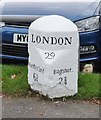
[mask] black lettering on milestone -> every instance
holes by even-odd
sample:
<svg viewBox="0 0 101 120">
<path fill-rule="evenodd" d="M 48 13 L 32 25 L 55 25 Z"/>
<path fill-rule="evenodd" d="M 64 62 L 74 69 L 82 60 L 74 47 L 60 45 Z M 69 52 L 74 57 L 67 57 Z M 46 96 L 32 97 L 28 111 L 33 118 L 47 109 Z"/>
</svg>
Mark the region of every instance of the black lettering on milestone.
<svg viewBox="0 0 101 120">
<path fill-rule="evenodd" d="M 69 40 L 66 36 L 65 38 L 65 45 L 69 44 L 67 43 L 71 44 L 72 42 L 72 37 L 69 38 Z"/>
<path fill-rule="evenodd" d="M 41 42 L 41 37 L 39 36 L 36 37 L 36 42 L 39 43 Z"/>
<path fill-rule="evenodd" d="M 20 42 L 22 41 L 22 36 L 21 35 L 17 35 L 17 41 L 21 41 Z"/>
<path fill-rule="evenodd" d="M 59 38 L 53 37 L 49 37 L 41 36 L 43 37 L 39 36 L 36 36 L 34 39 L 33 33 L 31 37 L 32 37 L 32 42 L 34 43 L 38 43 L 39 45 L 39 43 L 43 44 L 47 44 L 56 45 L 56 44 L 61 45 L 66 45 L 70 44 L 68 45 L 72 44 L 72 39 L 74 38 L 70 37 L 66 38 L 68 37 L 62 37 L 64 38 L 60 37 Z M 23 36 L 23 40 L 26 40 L 24 39 L 28 36 Z M 17 38 L 21 40 L 21 36 L 17 36 L 19 37 Z"/>
<path fill-rule="evenodd" d="M 46 40 L 46 37 L 43 36 L 43 42 L 41 43 L 45 44 L 45 41 L 48 45 L 49 43 L 49 38 L 48 36 Z"/>
<path fill-rule="evenodd" d="M 57 40 L 56 37 L 51 37 L 51 44 L 53 45 L 57 44 Z"/>
<path fill-rule="evenodd" d="M 31 36 L 33 44 L 34 43 L 35 43 L 34 39 L 34 35 L 32 34 Z"/>
<path fill-rule="evenodd" d="M 62 45 L 64 41 L 62 37 L 61 36 L 58 40 L 58 44 L 61 45 Z"/>
</svg>

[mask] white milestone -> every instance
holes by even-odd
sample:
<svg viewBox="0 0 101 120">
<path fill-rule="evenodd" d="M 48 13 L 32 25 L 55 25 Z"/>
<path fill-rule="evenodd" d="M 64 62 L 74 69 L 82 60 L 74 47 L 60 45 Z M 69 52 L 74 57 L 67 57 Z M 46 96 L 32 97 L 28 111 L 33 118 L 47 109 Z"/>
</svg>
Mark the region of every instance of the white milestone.
<svg viewBox="0 0 101 120">
<path fill-rule="evenodd" d="M 44 95 L 49 97 L 50 98 L 54 98 L 66 96 L 70 96 L 75 95 L 78 91 L 78 78 L 79 50 L 79 36 L 77 28 L 75 24 L 71 21 L 61 16 L 55 15 L 49 15 L 51 16 L 46 16 L 39 18 L 33 22 L 31 24 L 29 28 L 28 48 L 29 55 L 28 72 L 28 83 L 29 83 L 32 90 L 41 92 Z"/>
</svg>

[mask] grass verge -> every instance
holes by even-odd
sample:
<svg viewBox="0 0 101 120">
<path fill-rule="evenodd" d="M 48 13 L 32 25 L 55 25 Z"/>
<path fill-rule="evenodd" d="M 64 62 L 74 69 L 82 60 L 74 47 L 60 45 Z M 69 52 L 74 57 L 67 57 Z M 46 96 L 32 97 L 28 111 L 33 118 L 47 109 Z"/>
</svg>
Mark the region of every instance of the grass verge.
<svg viewBox="0 0 101 120">
<path fill-rule="evenodd" d="M 2 85 L 2 93 L 5 94 L 16 96 L 16 95 L 20 96 L 27 95 L 29 90 L 29 86 L 27 80 L 27 66 L 15 65 L 2 65 L 2 82 L 3 80 Z"/>
<path fill-rule="evenodd" d="M 1 65 L 0 67 L 2 67 L 2 93 L 7 95 L 18 96 L 27 96 L 29 93 L 29 87 L 27 79 L 27 66 L 15 65 Z M 101 82 L 100 77 L 101 79 L 101 74 L 96 74 L 94 73 L 90 74 L 80 73 L 79 76 L 78 86 L 79 86 L 78 90 L 78 94 L 71 98 L 84 99 L 99 98 L 100 100 L 101 96 L 100 91 L 101 86 Z"/>
</svg>

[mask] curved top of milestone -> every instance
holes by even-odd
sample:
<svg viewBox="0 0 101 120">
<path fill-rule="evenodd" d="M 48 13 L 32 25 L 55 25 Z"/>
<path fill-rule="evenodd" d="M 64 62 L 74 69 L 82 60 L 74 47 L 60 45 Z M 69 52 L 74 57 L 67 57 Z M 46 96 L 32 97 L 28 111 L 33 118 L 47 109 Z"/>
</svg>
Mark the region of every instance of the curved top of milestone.
<svg viewBox="0 0 101 120">
<path fill-rule="evenodd" d="M 77 27 L 76 26 L 73 22 L 68 19 L 67 19 L 64 17 L 57 15 L 48 15 L 50 16 L 45 16 L 38 19 L 31 23 L 33 24 L 30 25 L 30 29 L 33 30 L 41 32 L 47 32 L 45 33 L 52 32 L 56 32 L 54 33 L 59 32 L 66 32 L 70 31 L 68 32 L 73 31 L 77 31 Z"/>
</svg>

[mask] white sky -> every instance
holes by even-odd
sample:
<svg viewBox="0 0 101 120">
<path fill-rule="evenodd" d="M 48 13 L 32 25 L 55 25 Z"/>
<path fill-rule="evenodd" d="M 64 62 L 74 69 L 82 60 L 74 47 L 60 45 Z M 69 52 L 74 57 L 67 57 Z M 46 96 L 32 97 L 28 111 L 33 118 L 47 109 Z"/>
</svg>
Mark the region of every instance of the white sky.
<svg viewBox="0 0 101 120">
<path fill-rule="evenodd" d="M 3 2 L 91 2 L 95 1 L 96 2 L 98 0 L 0 0 Z"/>
</svg>

